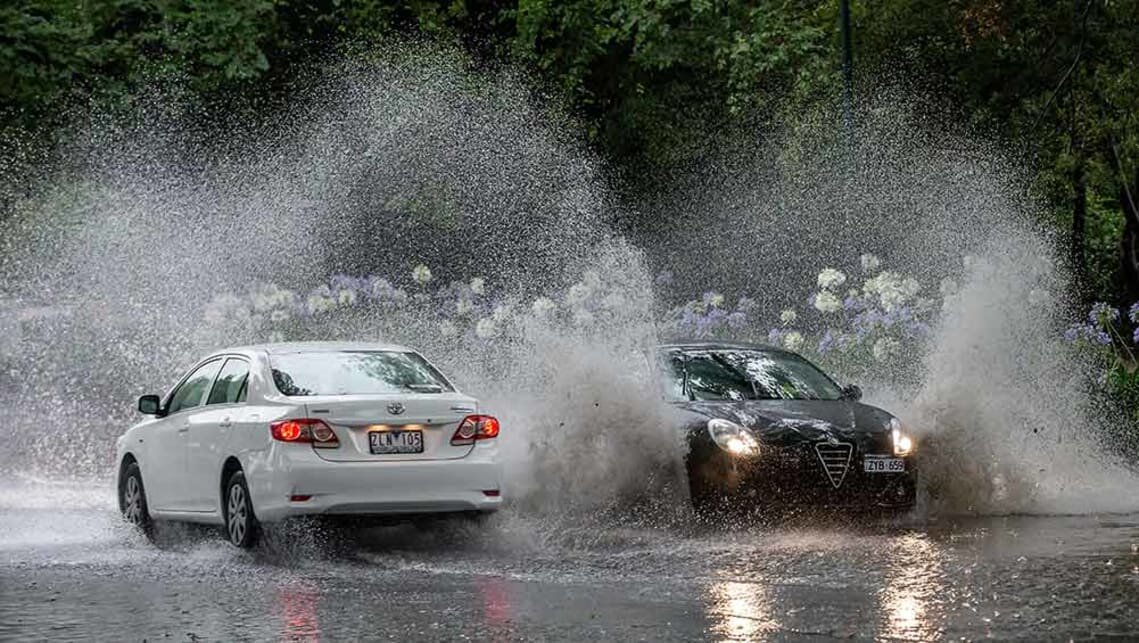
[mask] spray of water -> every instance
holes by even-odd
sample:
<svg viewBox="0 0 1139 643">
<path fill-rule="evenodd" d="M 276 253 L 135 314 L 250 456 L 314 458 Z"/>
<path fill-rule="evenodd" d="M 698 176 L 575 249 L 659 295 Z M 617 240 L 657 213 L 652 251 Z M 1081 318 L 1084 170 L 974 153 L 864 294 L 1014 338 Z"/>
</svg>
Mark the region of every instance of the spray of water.
<svg viewBox="0 0 1139 643">
<path fill-rule="evenodd" d="M 268 339 L 262 319 L 292 311 L 234 305 L 229 293 L 282 298 L 267 282 L 304 292 L 336 273 L 379 273 L 391 280 L 366 287 L 402 292 L 396 304 L 277 320 L 289 338 L 380 339 L 418 346 L 505 420 L 510 488 L 519 512 L 559 514 L 645 506 L 647 498 L 669 511 L 683 505 L 682 447 L 653 383 L 651 354 L 663 301 L 650 276 L 660 267 L 679 275 L 680 289 L 720 288 L 756 297 L 760 316 L 798 303 L 820 265 L 854 269 L 859 252 L 873 252 L 931 284 L 948 275 L 961 282 L 909 377 L 866 382 L 873 395 L 918 427 L 931 450 L 927 478 L 937 508 L 952 511 L 1022 511 L 1135 510 L 1114 491 L 1136 479 L 1095 445 L 1103 429 L 1077 383 L 1083 366 L 1054 339 L 1064 286 L 1049 239 L 1032 226 L 1031 207 L 1019 195 L 1017 174 L 990 149 L 918 124 L 897 109 L 866 112 L 852 152 L 819 121 L 743 152 L 731 151 L 657 199 L 636 205 L 664 224 L 618 235 L 612 224 L 623 207 L 606 187 L 596 161 L 570 134 L 573 123 L 535 104 L 518 77 L 469 74 L 455 55 L 396 52 L 334 68 L 310 86 L 290 113 L 265 124 L 221 132 L 165 95 L 142 101 L 129 120 L 94 118 L 84 125 L 67 171 L 46 167 L 38 190 L 6 214 L 0 250 L 3 396 L 16 439 L 3 441 L 0 461 L 11 469 L 50 475 L 107 475 L 113 438 L 130 422 L 133 396 L 166 386 L 204 350 Z M 486 279 L 468 331 L 454 329 L 451 307 L 466 305 L 475 275 Z M 433 285 L 454 280 L 449 299 L 411 278 L 419 263 L 431 266 Z M 1049 296 L 1026 306 L 1036 290 Z"/>
</svg>

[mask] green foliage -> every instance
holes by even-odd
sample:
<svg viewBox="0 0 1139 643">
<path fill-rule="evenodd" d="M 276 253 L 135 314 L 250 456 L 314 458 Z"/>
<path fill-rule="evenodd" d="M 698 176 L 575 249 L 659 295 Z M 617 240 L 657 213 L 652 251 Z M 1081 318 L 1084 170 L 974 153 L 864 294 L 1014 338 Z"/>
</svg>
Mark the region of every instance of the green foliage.
<svg viewBox="0 0 1139 643">
<path fill-rule="evenodd" d="M 840 85 L 836 0 L 442 0 L 246 0 L 10 0 L 0 7 L 0 127 L 52 131 L 72 104 L 92 98 L 115 102 L 158 80 L 169 79 L 209 100 L 254 94 L 288 103 L 290 81 L 304 66 L 348 45 L 369 48 L 394 36 L 442 40 L 470 51 L 478 65 L 520 62 L 589 126 L 590 137 L 605 157 L 632 177 L 651 177 L 701 160 L 737 132 L 753 133 L 755 124 L 795 124 L 804 107 L 834 97 Z M 852 0 L 855 67 L 863 84 L 897 81 L 928 90 L 956 109 L 964 123 L 1014 143 L 1037 170 L 1036 191 L 1054 205 L 1054 225 L 1072 230 L 1080 194 L 1086 195 L 1086 237 L 1072 236 L 1087 264 L 1086 293 L 1111 300 L 1118 289 L 1118 246 L 1124 220 L 1119 197 L 1126 182 L 1139 192 L 1139 15 L 1134 0 L 1078 0 L 1059 4 L 1024 0 Z"/>
<path fill-rule="evenodd" d="M 573 105 L 585 112 L 596 126 L 592 133 L 612 155 L 620 159 L 665 164 L 682 162 L 703 152 L 701 140 L 707 132 L 733 124 L 733 119 L 773 113 L 802 102 L 833 83 L 836 64 L 830 50 L 830 25 L 821 22 L 813 3 L 767 1 L 751 4 L 698 1 L 524 0 L 518 6 L 515 52 L 566 93 Z"/>
</svg>

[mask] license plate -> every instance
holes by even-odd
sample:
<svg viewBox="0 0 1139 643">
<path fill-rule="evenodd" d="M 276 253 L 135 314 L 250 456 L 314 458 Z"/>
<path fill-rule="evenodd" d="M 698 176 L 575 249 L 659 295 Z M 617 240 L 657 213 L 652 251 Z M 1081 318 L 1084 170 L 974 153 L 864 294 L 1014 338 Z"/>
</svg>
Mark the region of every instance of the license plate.
<svg viewBox="0 0 1139 643">
<path fill-rule="evenodd" d="M 408 430 L 406 431 L 375 431 L 369 432 L 369 446 L 372 454 L 392 454 L 423 453 L 423 439 L 422 432 L 417 430 Z"/>
<path fill-rule="evenodd" d="M 869 473 L 899 473 L 905 471 L 905 461 L 900 458 L 866 458 L 864 461 L 864 472 Z"/>
</svg>

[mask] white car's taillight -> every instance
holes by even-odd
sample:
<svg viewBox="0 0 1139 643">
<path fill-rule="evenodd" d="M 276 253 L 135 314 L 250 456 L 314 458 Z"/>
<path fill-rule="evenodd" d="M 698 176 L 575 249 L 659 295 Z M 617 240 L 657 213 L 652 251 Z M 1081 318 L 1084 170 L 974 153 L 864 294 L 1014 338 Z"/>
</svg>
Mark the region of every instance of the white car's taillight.
<svg viewBox="0 0 1139 643">
<path fill-rule="evenodd" d="M 495 417 L 487 415 L 469 415 L 462 420 L 451 439 L 451 445 L 458 446 L 473 444 L 475 441 L 495 438 L 499 435 L 500 426 L 499 422 Z"/>
<path fill-rule="evenodd" d="M 335 448 L 339 446 L 338 438 L 330 426 L 318 419 L 291 419 L 275 422 L 270 425 L 272 437 L 276 440 L 286 442 L 309 443 L 318 448 Z"/>
</svg>

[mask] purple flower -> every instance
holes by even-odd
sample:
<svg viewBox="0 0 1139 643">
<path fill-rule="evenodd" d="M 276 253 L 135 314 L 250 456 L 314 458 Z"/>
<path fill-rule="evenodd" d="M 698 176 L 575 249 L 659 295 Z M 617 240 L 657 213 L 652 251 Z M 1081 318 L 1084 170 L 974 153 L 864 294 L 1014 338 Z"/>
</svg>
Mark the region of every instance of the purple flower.
<svg viewBox="0 0 1139 643">
<path fill-rule="evenodd" d="M 727 322 L 730 327 L 737 330 L 743 328 L 746 324 L 747 321 L 746 314 L 742 312 L 734 312 L 727 316 Z"/>
<path fill-rule="evenodd" d="M 1094 332 L 1093 340 L 1097 343 L 1103 345 L 1110 345 L 1112 342 L 1110 335 L 1105 331 L 1099 330 Z"/>
<path fill-rule="evenodd" d="M 914 321 L 906 324 L 906 334 L 911 338 L 920 339 L 929 336 L 931 329 L 926 323 L 919 321 Z"/>
<path fill-rule="evenodd" d="M 821 338 L 818 345 L 818 351 L 820 354 L 824 354 L 836 346 L 836 341 L 832 332 L 828 329 Z"/>
<path fill-rule="evenodd" d="M 1139 324 L 1139 302 L 1136 302 L 1130 307 L 1128 315 L 1129 319 L 1134 323 Z"/>
<path fill-rule="evenodd" d="M 1063 334 L 1065 341 L 1072 343 L 1076 342 L 1081 336 L 1082 325 L 1071 325 Z"/>
<path fill-rule="evenodd" d="M 1133 343 L 1138 344 L 1139 344 L 1139 327 L 1137 327 L 1134 332 L 1133 335 L 1132 340 L 1133 338 Z"/>
<path fill-rule="evenodd" d="M 866 306 L 866 303 L 861 298 L 855 297 L 847 297 L 843 302 L 843 306 L 845 310 L 854 312 L 863 310 Z"/>
<path fill-rule="evenodd" d="M 1097 302 L 1092 307 L 1088 315 L 1089 322 L 1101 327 L 1109 325 L 1118 320 L 1120 316 L 1120 311 L 1106 303 L 1102 302 Z"/>
<path fill-rule="evenodd" d="M 777 345 L 781 343 L 784 333 L 782 329 L 777 328 L 773 328 L 769 330 L 768 338 L 768 342 Z"/>
</svg>

